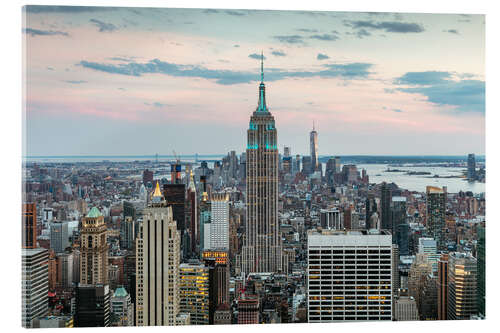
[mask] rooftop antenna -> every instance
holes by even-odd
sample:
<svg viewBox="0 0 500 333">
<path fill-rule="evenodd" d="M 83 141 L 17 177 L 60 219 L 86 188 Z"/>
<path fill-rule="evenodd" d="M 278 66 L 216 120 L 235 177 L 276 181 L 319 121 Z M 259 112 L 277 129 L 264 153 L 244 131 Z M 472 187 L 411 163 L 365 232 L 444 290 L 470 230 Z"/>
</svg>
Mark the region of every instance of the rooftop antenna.
<svg viewBox="0 0 500 333">
<path fill-rule="evenodd" d="M 261 51 L 261 82 L 265 81 L 264 80 L 263 64 L 263 51 Z"/>
</svg>

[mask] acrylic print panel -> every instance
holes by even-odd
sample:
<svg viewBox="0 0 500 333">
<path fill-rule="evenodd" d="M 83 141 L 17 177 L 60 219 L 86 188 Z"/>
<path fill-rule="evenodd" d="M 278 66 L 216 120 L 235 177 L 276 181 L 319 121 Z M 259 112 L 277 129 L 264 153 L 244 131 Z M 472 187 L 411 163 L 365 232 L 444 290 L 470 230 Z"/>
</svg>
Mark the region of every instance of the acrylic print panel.
<svg viewBox="0 0 500 333">
<path fill-rule="evenodd" d="M 22 327 L 144 326 L 476 319 L 485 317 L 485 140 L 484 15 L 97 7 L 25 6 L 23 31 L 25 50 L 25 148 L 23 152 Z"/>
</svg>

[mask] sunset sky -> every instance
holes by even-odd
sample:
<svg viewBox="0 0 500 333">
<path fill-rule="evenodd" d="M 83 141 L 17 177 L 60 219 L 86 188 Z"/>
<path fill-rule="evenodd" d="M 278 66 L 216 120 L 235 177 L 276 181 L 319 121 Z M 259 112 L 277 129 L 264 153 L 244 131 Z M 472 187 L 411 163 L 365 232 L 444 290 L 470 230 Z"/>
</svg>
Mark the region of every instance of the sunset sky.
<svg viewBox="0 0 500 333">
<path fill-rule="evenodd" d="M 425 154 L 464 155 L 468 153 L 485 154 L 485 19 L 484 15 L 320 12 L 193 9 L 27 6 L 22 34 L 26 50 L 26 155 L 129 155 L 168 154 L 216 154 L 235 150 L 240 154 L 246 147 L 246 132 L 251 114 L 257 106 L 261 50 L 265 55 L 264 66 L 267 104 L 276 121 L 279 147 L 290 146 L 293 154 L 309 154 L 309 134 L 314 120 L 318 133 L 319 155 L 421 155 Z"/>
</svg>

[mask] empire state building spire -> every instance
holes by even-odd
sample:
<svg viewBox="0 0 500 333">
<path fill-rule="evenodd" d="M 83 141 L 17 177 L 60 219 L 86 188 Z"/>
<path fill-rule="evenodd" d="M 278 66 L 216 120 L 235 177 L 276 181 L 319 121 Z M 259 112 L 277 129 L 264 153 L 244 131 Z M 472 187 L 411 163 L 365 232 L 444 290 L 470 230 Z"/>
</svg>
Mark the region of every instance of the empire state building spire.
<svg viewBox="0 0 500 333">
<path fill-rule="evenodd" d="M 263 61 L 264 57 L 263 56 L 263 51 L 261 54 L 261 82 L 259 86 L 259 99 L 258 106 L 256 110 L 258 112 L 269 112 L 266 105 L 265 94 L 264 76 L 263 65 Z"/>
</svg>

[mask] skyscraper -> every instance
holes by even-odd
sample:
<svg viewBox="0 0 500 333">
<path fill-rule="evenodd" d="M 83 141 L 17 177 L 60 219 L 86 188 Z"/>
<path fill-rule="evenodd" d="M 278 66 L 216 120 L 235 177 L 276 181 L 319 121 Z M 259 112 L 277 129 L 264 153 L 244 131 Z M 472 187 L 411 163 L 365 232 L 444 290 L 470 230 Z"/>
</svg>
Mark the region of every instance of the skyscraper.
<svg viewBox="0 0 500 333">
<path fill-rule="evenodd" d="M 246 182 L 246 204 L 247 214 L 244 245 L 242 249 L 242 271 L 247 274 L 253 272 L 276 272 L 281 271 L 281 238 L 279 233 L 278 216 L 278 157 L 277 134 L 274 118 L 267 108 L 265 97 L 265 91 L 263 67 L 263 56 L 262 54 L 261 67 L 261 82 L 259 86 L 259 100 L 257 108 L 251 117 L 247 134 L 246 167 L 247 171 Z"/>
<path fill-rule="evenodd" d="M 196 325 L 209 325 L 209 268 L 199 262 L 194 262 L 184 263 L 180 265 L 180 281 L 179 285 L 180 291 L 180 308 L 182 312 L 190 313 L 191 324 Z"/>
<path fill-rule="evenodd" d="M 447 320 L 448 295 L 448 254 L 442 254 L 438 261 L 437 292 L 438 293 L 437 300 L 437 316 L 438 320 Z"/>
<path fill-rule="evenodd" d="M 97 207 L 93 207 L 89 212 L 87 216 L 83 218 L 81 233 L 80 256 L 80 283 L 87 285 L 98 284 L 106 284 L 108 279 L 108 246 L 106 238 L 106 227 L 103 216 Z"/>
<path fill-rule="evenodd" d="M 155 190 L 151 197 L 150 204 L 143 212 L 143 222 L 139 226 L 139 231 L 136 241 L 136 320 L 137 326 L 156 326 L 175 325 L 177 316 L 179 312 L 179 278 L 180 248 L 180 236 L 173 218 L 172 207 L 167 205 L 157 184 Z"/>
<path fill-rule="evenodd" d="M 318 134 L 316 130 L 315 131 L 314 121 L 313 124 L 313 129 L 310 133 L 310 146 L 311 166 L 311 171 L 312 173 L 318 170 L 318 162 L 319 164 L 318 157 Z"/>
<path fill-rule="evenodd" d="M 477 253 L 477 287 L 478 285 L 477 294 L 478 298 L 477 302 L 479 314 L 486 315 L 485 310 L 485 290 L 486 286 L 485 279 L 486 279 L 485 272 L 485 257 L 486 253 L 485 242 L 485 227 L 479 224 L 477 231 L 478 236 Z"/>
<path fill-rule="evenodd" d="M 76 304 L 74 323 L 74 327 L 106 327 L 110 325 L 110 303 L 111 293 L 109 289 L 109 285 L 95 284 L 96 285 L 80 284 L 79 285 L 76 290 Z"/>
<path fill-rule="evenodd" d="M 211 207 L 210 240 L 210 249 L 220 249 L 229 250 L 229 193 L 213 193 L 211 200 Z"/>
<path fill-rule="evenodd" d="M 470 154 L 468 155 L 467 164 L 467 179 L 470 180 L 475 180 L 476 174 L 476 169 L 475 156 L 474 154 Z"/>
<path fill-rule="evenodd" d="M 441 250 L 445 249 L 445 242 L 443 229 L 445 228 L 446 204 L 446 191 L 443 189 L 437 187 L 427 186 L 426 191 L 427 195 L 426 204 L 426 210 L 427 218 L 426 225 L 431 237 L 435 239 L 437 243 L 437 249 Z"/>
<path fill-rule="evenodd" d="M 454 252 L 456 253 L 450 253 L 448 263 L 448 307 L 447 320 L 469 320 L 471 315 L 477 315 L 477 263 L 476 259 L 468 254 Z"/>
<path fill-rule="evenodd" d="M 32 323 L 32 319 L 45 316 L 48 312 L 48 289 L 49 285 L 48 276 L 48 266 L 49 254 L 47 250 L 42 248 L 24 248 L 22 251 L 22 326 L 26 328 L 30 328 Z"/>
<path fill-rule="evenodd" d="M 185 242 L 184 235 L 186 229 L 185 218 L 185 184 L 180 183 L 180 175 L 177 179 L 177 171 L 171 173 L 173 178 L 175 174 L 175 178 L 171 179 L 179 183 L 165 184 L 163 185 L 164 193 L 163 192 L 166 202 L 166 204 L 172 207 L 173 219 L 176 223 L 177 229 L 179 231 L 181 239 L 181 248 L 182 250 Z"/>
<path fill-rule="evenodd" d="M 37 248 L 37 222 L 36 203 L 23 203 L 22 208 L 22 248 Z"/>
<path fill-rule="evenodd" d="M 387 230 L 393 231 L 393 228 L 391 220 L 391 201 L 392 195 L 391 190 L 386 182 L 383 182 L 381 186 L 381 202 L 380 200 L 381 208 L 381 228 Z"/>
<path fill-rule="evenodd" d="M 186 223 L 190 233 L 191 252 L 196 253 L 199 240 L 198 214 L 197 199 L 197 195 L 193 172 L 194 171 L 190 170 L 189 175 L 189 183 L 186 196 Z"/>
<path fill-rule="evenodd" d="M 69 245 L 68 222 L 62 221 L 60 222 L 52 222 L 50 225 L 50 248 L 56 253 L 63 253 L 64 251 Z"/>
<path fill-rule="evenodd" d="M 346 231 L 324 230 L 320 232 L 309 229 L 307 243 L 308 266 L 307 271 L 307 298 L 308 320 L 310 324 L 316 322 L 392 320 L 392 247 L 391 234 L 387 231 Z"/>
<path fill-rule="evenodd" d="M 210 299 L 209 314 L 210 324 L 215 324 L 215 313 L 218 307 L 222 305 L 229 305 L 229 276 L 230 278 L 228 252 L 223 250 L 215 250 L 213 251 L 205 251 L 202 253 L 202 257 L 205 264 L 209 269 L 209 291 Z"/>
</svg>

